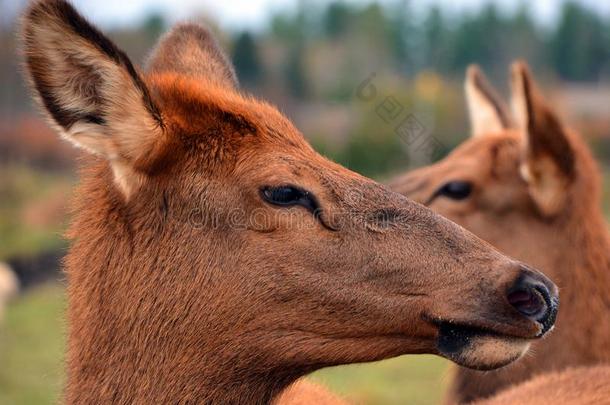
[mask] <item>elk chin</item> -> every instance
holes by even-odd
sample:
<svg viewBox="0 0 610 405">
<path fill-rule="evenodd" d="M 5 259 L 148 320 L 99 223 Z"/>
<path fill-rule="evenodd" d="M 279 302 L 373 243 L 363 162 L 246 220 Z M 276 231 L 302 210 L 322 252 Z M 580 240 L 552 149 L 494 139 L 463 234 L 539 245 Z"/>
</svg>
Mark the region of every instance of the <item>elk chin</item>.
<svg viewBox="0 0 610 405">
<path fill-rule="evenodd" d="M 437 348 L 442 356 L 464 367 L 479 370 L 491 370 L 503 367 L 517 360 L 525 354 L 530 346 L 530 340 L 522 338 L 500 335 L 465 326 L 446 324 L 439 327 L 439 334 L 437 342 Z"/>
</svg>

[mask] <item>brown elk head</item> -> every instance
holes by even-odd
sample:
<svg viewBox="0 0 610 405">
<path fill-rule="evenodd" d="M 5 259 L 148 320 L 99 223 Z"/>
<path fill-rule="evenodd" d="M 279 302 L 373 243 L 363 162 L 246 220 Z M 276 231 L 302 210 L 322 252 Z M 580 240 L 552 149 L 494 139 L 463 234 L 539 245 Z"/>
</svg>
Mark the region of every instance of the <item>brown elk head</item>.
<svg viewBox="0 0 610 405">
<path fill-rule="evenodd" d="M 559 317 L 559 329 L 548 339 L 533 348 L 534 354 L 510 369 L 483 374 L 461 369 L 457 374 L 451 389 L 452 400 L 461 403 L 488 396 L 500 389 L 530 378 L 534 374 L 584 362 L 603 361 L 608 357 L 607 299 L 608 295 L 609 238 L 606 221 L 600 206 L 600 175 L 589 149 L 579 136 L 565 127 L 543 98 L 525 64 L 519 61 L 511 70 L 513 115 L 497 96 L 477 67 L 469 68 L 465 85 L 473 135 L 441 162 L 406 174 L 391 182 L 391 188 L 426 205 L 468 229 L 503 251 L 542 269 L 562 288 L 562 300 L 566 308 Z"/>
<path fill-rule="evenodd" d="M 64 1 L 37 1 L 26 13 L 22 32 L 28 74 L 32 87 L 54 126 L 68 140 L 93 154 L 84 169 L 70 234 L 74 244 L 67 260 L 70 321 L 68 401 L 84 403 L 105 398 L 162 402 L 193 399 L 230 401 L 268 399 L 300 375 L 327 365 L 375 360 L 407 353 L 439 353 L 469 367 L 495 368 L 513 361 L 552 326 L 556 308 L 556 287 L 542 275 L 504 256 L 463 229 L 402 196 L 317 154 L 288 120 L 273 107 L 239 92 L 233 70 L 205 28 L 181 24 L 165 37 L 151 56 L 148 69 L 140 73 L 122 52 Z"/>
<path fill-rule="evenodd" d="M 513 115 L 497 95 L 476 65 L 468 69 L 465 88 L 473 136 L 439 163 L 410 172 L 390 182 L 391 188 L 430 207 L 439 213 L 457 222 L 500 249 L 543 268 L 555 277 L 554 269 L 561 267 L 553 260 L 571 249 L 571 239 L 566 237 L 575 224 L 599 212 L 599 175 L 589 151 L 581 139 L 564 126 L 543 98 L 525 64 L 517 61 L 512 67 L 511 82 Z M 558 254 L 540 254 L 540 252 L 554 252 Z"/>
</svg>

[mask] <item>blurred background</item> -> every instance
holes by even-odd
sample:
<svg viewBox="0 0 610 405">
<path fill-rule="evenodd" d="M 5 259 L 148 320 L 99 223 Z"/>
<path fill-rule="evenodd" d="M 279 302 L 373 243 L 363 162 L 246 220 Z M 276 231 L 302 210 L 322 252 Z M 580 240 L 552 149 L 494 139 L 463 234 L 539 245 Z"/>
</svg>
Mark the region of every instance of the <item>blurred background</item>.
<svg viewBox="0 0 610 405">
<path fill-rule="evenodd" d="M 546 94 L 563 117 L 589 141 L 606 175 L 605 208 L 610 204 L 610 2 L 588 1 L 435 0 L 339 1 L 315 0 L 226 0 L 219 2 L 208 0 L 74 0 L 75 5 L 123 48 L 138 63 L 142 64 L 158 37 L 179 19 L 201 21 L 212 27 L 232 58 L 243 87 L 258 96 L 270 100 L 290 117 L 320 152 L 354 170 L 382 181 L 401 171 L 438 160 L 469 135 L 462 85 L 465 69 L 469 63 L 479 63 L 498 88 L 506 95 L 509 62 L 519 57 L 528 61 Z M 0 260 L 11 264 L 19 280 L 10 279 L 0 268 L 0 312 L 5 307 L 0 329 L 0 404 L 47 404 L 56 402 L 62 392 L 65 296 L 59 262 L 67 247 L 61 235 L 66 226 L 78 152 L 58 139 L 34 109 L 20 75 L 15 33 L 18 16 L 26 2 L 22 0 L 0 0 Z M 318 372 L 310 377 L 361 403 L 380 404 L 392 403 L 435 404 L 440 400 L 447 378 L 445 361 L 431 356 L 410 356 L 373 364 L 344 366 Z M 17 280 L 21 286 L 18 294 L 4 305 L 4 297 Z"/>
</svg>

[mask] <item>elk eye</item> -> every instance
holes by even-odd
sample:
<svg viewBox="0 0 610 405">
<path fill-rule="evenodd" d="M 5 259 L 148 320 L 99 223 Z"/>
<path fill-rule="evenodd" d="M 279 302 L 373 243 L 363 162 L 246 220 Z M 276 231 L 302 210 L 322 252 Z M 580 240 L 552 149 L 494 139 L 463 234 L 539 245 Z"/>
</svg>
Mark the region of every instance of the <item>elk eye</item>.
<svg viewBox="0 0 610 405">
<path fill-rule="evenodd" d="M 439 196 L 444 196 L 451 199 L 456 200 L 462 200 L 470 196 L 472 191 L 472 187 L 471 183 L 464 181 L 452 181 L 443 185 L 435 194 Z"/>
<path fill-rule="evenodd" d="M 301 199 L 306 197 L 306 193 L 302 190 L 289 186 L 283 186 L 279 187 L 265 187 L 263 190 L 263 195 L 266 201 L 273 204 L 278 205 L 291 205 L 298 204 Z"/>
<path fill-rule="evenodd" d="M 290 206 L 299 205 L 304 207 L 313 212 L 317 210 L 318 206 L 316 199 L 310 192 L 294 186 L 280 186 L 276 187 L 264 187 L 261 189 L 261 193 L 264 200 L 271 204 L 281 206 Z"/>
</svg>

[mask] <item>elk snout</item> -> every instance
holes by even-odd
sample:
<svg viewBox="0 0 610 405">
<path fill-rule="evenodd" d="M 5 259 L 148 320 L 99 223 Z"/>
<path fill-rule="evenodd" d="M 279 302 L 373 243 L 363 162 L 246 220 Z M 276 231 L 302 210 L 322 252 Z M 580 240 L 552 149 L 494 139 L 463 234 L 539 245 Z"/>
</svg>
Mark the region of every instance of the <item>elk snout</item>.
<svg viewBox="0 0 610 405">
<path fill-rule="evenodd" d="M 543 335 L 553 327 L 557 314 L 559 303 L 558 289 L 550 280 L 543 275 L 537 272 L 525 268 L 523 272 L 512 286 L 507 290 L 507 300 L 520 314 L 531 320 L 539 323 L 542 327 L 541 335 Z"/>
</svg>

